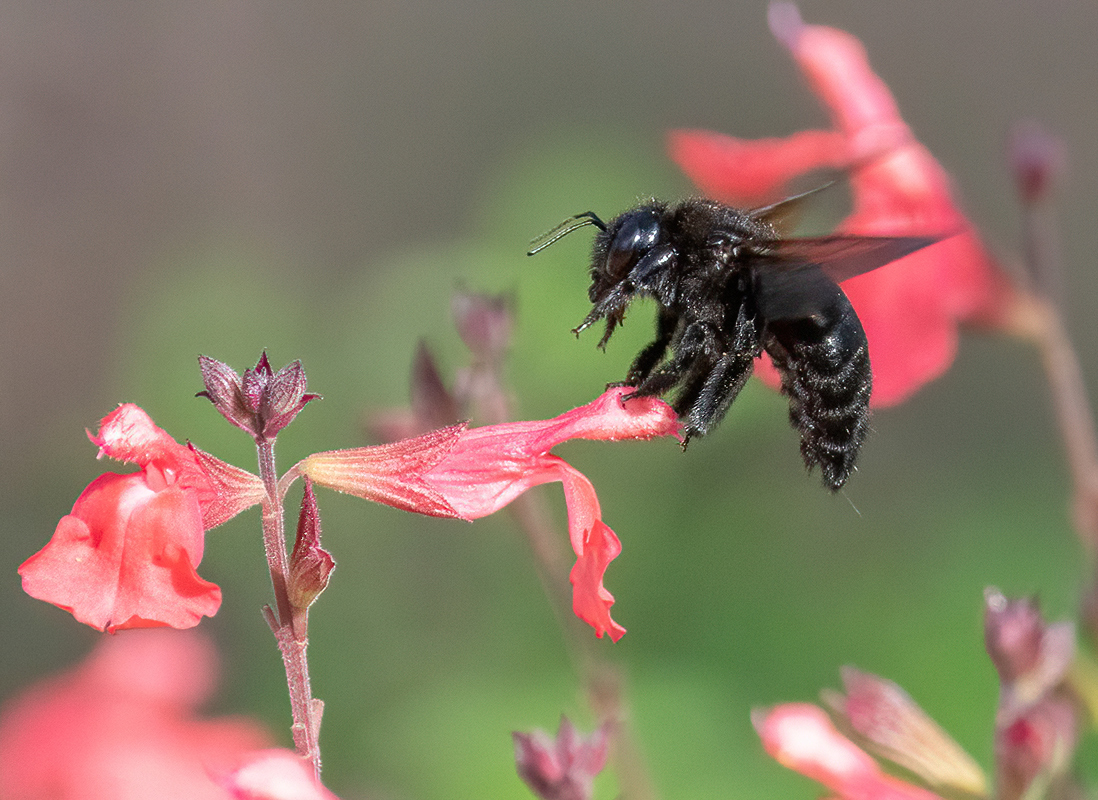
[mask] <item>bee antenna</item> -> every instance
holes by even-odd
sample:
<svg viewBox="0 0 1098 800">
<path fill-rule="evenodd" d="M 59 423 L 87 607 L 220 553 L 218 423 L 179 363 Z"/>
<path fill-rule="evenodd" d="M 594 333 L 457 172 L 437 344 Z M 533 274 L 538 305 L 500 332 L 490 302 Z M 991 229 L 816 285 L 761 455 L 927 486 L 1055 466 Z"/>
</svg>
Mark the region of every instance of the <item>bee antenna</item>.
<svg viewBox="0 0 1098 800">
<path fill-rule="evenodd" d="M 555 227 L 531 241 L 531 248 L 527 253 L 528 257 L 534 255 L 568 234 L 580 228 L 590 225 L 594 226 L 605 232 L 607 228 L 606 224 L 593 212 L 587 211 L 568 218 Z"/>
</svg>

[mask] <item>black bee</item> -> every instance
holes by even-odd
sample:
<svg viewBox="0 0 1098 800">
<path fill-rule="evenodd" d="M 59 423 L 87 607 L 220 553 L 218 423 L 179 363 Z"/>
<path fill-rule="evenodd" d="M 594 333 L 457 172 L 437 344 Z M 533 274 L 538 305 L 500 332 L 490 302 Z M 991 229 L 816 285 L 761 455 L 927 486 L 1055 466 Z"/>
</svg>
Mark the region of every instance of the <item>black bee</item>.
<svg viewBox="0 0 1098 800">
<path fill-rule="evenodd" d="M 660 395 L 678 387 L 672 405 L 685 426 L 687 439 L 709 433 L 721 420 L 752 372 L 754 359 L 765 349 L 780 372 L 783 393 L 790 398 L 790 423 L 800 434 L 802 456 L 809 470 L 819 464 L 824 485 L 835 492 L 848 480 L 868 429 L 872 377 L 867 341 L 859 318 L 837 282 L 884 265 L 938 241 L 939 237 L 873 237 L 836 235 L 812 238 L 781 238 L 776 225 L 809 192 L 763 208 L 745 211 L 706 199 L 689 199 L 673 204 L 652 199 L 605 223 L 591 211 L 574 216 L 533 242 L 530 256 L 581 226 L 597 227 L 590 270 L 592 310 L 574 332 L 578 333 L 604 317 L 607 325 L 598 346 L 605 347 L 634 297 L 651 297 L 657 302 L 656 337 L 635 359 L 623 384 L 636 387 L 635 395 Z"/>
</svg>

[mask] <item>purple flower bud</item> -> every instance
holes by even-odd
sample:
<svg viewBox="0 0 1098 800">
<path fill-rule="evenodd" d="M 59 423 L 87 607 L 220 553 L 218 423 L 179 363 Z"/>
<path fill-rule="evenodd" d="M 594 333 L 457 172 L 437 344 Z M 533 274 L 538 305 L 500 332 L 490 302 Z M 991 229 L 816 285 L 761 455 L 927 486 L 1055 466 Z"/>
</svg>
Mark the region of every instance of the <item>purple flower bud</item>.
<svg viewBox="0 0 1098 800">
<path fill-rule="evenodd" d="M 1011 130 L 1008 143 L 1008 157 L 1021 198 L 1027 204 L 1037 203 L 1047 198 L 1067 165 L 1063 142 L 1040 123 L 1034 120 L 1023 120 L 1014 124 Z"/>
<path fill-rule="evenodd" d="M 507 295 L 495 296 L 459 291 L 452 296 L 451 306 L 459 336 L 477 359 L 490 363 L 499 363 L 509 346 L 513 326 L 512 301 Z"/>
<path fill-rule="evenodd" d="M 224 363 L 205 356 L 199 358 L 205 389 L 198 395 L 207 397 L 227 420 L 257 438 L 271 439 L 294 418 L 309 401 L 319 398 L 319 395 L 305 393 L 306 379 L 301 363 L 296 360 L 274 374 L 264 351 L 256 367 L 245 370 L 242 377 Z"/>
<path fill-rule="evenodd" d="M 296 540 L 291 554 L 288 592 L 291 605 L 300 610 L 306 610 L 326 588 L 335 565 L 334 558 L 320 546 L 321 530 L 319 512 L 310 480 L 306 477 Z"/>
<path fill-rule="evenodd" d="M 609 724 L 605 724 L 588 736 L 580 735 L 567 719 L 562 717 L 556 738 L 552 739 L 547 733 L 537 730 L 530 734 L 514 732 L 517 773 L 541 800 L 588 800 L 592 797 L 594 777 L 605 767 L 608 749 Z"/>
</svg>

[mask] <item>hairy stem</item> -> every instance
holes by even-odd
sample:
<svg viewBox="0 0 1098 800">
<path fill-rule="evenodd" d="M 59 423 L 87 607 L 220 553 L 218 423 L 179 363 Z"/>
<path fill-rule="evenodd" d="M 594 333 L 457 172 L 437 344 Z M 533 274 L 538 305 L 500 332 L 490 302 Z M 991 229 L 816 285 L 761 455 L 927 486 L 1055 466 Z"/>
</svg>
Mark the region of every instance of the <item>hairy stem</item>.
<svg viewBox="0 0 1098 800">
<path fill-rule="evenodd" d="M 269 608 L 264 609 L 264 615 L 275 636 L 285 666 L 293 720 L 292 733 L 297 753 L 310 762 L 318 779 L 321 765 L 318 737 L 322 704 L 312 697 L 307 657 L 307 633 L 304 615 L 295 615 L 288 595 L 289 565 L 285 537 L 284 510 L 275 467 L 274 440 L 260 437 L 256 439 L 260 472 L 266 491 L 262 507 L 263 540 L 276 602 L 277 613 Z"/>
</svg>

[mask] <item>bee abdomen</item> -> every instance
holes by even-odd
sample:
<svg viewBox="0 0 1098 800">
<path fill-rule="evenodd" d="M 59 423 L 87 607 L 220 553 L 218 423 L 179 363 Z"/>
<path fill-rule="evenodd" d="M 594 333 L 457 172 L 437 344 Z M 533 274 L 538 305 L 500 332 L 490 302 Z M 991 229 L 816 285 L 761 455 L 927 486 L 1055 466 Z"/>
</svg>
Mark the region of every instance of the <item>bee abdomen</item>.
<svg viewBox="0 0 1098 800">
<path fill-rule="evenodd" d="M 843 318 L 829 331 L 816 341 L 797 337 L 779 337 L 778 346 L 767 347 L 782 376 L 782 392 L 790 398 L 790 423 L 800 434 L 802 459 L 810 470 L 819 464 L 824 484 L 834 492 L 842 487 L 853 471 L 858 453 L 869 429 L 869 403 L 872 387 L 872 374 L 865 335 L 852 312 Z M 788 348 L 779 339 L 786 339 Z"/>
</svg>

